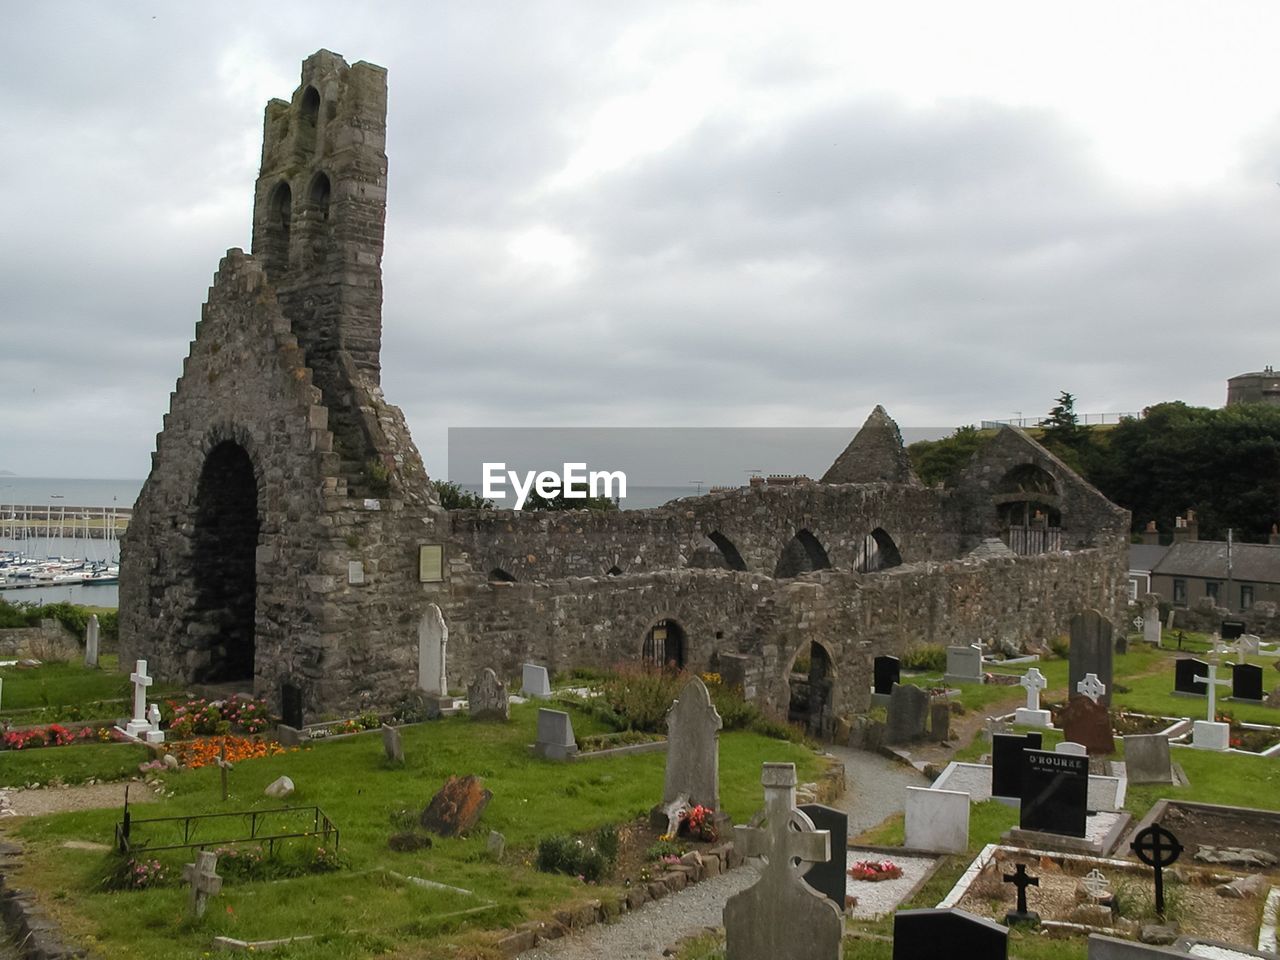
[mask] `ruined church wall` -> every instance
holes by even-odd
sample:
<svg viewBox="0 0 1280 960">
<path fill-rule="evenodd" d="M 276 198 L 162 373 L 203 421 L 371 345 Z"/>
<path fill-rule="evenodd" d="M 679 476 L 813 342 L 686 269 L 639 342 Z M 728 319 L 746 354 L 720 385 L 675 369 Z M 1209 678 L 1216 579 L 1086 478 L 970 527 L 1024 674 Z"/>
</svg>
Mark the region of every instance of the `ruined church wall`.
<svg viewBox="0 0 1280 960">
<path fill-rule="evenodd" d="M 883 654 L 900 654 L 913 644 L 949 644 L 1006 638 L 1019 643 L 1065 635 L 1071 616 L 1091 606 L 1113 620 L 1120 617 L 1126 582 L 1123 552 L 1113 544 L 1101 549 L 1033 557 L 920 563 L 867 575 L 830 570 L 786 580 L 722 571 L 682 570 L 618 578 L 570 578 L 547 582 L 456 585 L 450 610 L 450 683 L 460 689 L 486 666 L 512 681 L 524 661 L 543 663 L 554 671 L 579 666 L 606 667 L 639 660 L 645 634 L 657 619 L 677 619 L 687 638 L 687 667 L 700 672 L 716 668 L 716 655 L 732 655 L 746 665 L 746 678 L 758 702 L 775 715 L 784 716 L 790 693 L 785 674 L 813 640 L 825 646 L 835 666 L 836 708 L 841 713 L 867 708 L 871 658 Z"/>
<path fill-rule="evenodd" d="M 483 575 L 499 568 L 519 581 L 605 575 L 614 565 L 627 575 L 698 565 L 699 555 L 719 561 L 719 553 L 706 537 L 717 531 L 730 540 L 739 552 L 749 572 L 771 577 L 788 542 L 802 529 L 808 529 L 824 547 L 833 568 L 854 570 L 865 536 L 880 527 L 893 538 L 905 562 L 954 558 L 960 536 L 943 525 L 942 495 L 939 491 L 882 484 L 830 485 L 817 483 L 791 487 L 761 487 L 686 499 L 656 509 L 606 512 L 580 510 L 555 512 L 502 510 L 454 511 L 451 515 L 453 541 L 466 553 L 474 570 Z"/>
</svg>

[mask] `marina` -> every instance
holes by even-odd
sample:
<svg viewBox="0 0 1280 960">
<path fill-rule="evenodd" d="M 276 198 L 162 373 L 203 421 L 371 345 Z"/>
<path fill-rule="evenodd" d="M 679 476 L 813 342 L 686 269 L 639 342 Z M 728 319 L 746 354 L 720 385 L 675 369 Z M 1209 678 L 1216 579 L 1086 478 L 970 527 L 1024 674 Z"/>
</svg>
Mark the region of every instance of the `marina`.
<svg viewBox="0 0 1280 960">
<path fill-rule="evenodd" d="M 119 575 L 119 536 L 127 527 L 132 511 L 129 507 L 58 503 L 61 498 L 52 494 L 50 504 L 0 504 L 0 597 L 16 592 L 12 600 L 39 604 L 64 600 L 102 606 L 115 605 Z M 81 588 L 96 588 L 86 592 Z"/>
</svg>

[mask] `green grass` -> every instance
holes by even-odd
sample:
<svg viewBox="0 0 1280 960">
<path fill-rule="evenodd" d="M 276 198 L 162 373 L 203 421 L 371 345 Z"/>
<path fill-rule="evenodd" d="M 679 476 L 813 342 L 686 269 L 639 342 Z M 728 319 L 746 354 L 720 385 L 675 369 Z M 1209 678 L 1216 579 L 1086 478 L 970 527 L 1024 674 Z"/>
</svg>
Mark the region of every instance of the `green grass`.
<svg viewBox="0 0 1280 960">
<path fill-rule="evenodd" d="M 150 759 L 149 751 L 137 743 L 86 743 L 62 747 L 49 747 L 0 752 L 0 786 L 19 786 L 32 783 L 48 784 L 56 780 L 66 784 L 78 784 L 90 779 L 110 781 L 124 779 L 137 774 L 139 764 Z"/>
<path fill-rule="evenodd" d="M 538 839 L 552 833 L 585 834 L 605 824 L 626 822 L 647 812 L 661 797 L 665 757 L 652 754 L 559 764 L 532 759 L 527 750 L 535 735 L 537 706 L 517 705 L 510 724 L 474 723 L 460 716 L 403 729 L 406 766 L 392 769 L 385 764 L 380 736 L 376 733 L 317 745 L 309 750 L 239 763 L 230 776 L 232 800 L 221 804 L 218 771 L 212 768 L 167 775 L 172 798 L 134 810 L 138 818 L 278 807 L 261 795 L 265 785 L 285 773 L 298 785 L 290 804 L 318 804 L 341 828 L 341 852 L 350 870 L 275 883 L 228 883 L 203 922 L 184 920 L 183 891 L 175 887 L 139 892 L 103 892 L 92 889 L 104 855 L 63 847 L 65 840 L 110 841 L 119 810 L 99 810 L 62 814 L 24 822 L 16 828 L 29 847 L 20 883 L 36 888 L 68 932 L 89 943 L 103 957 L 189 957 L 207 949 L 212 935 L 265 939 L 314 932 L 320 939 L 308 946 L 291 948 L 287 957 L 361 957 L 387 952 L 403 956 L 454 957 L 475 949 L 486 938 L 476 930 L 504 926 L 578 898 L 601 897 L 601 890 L 565 876 L 539 873 L 529 865 Z M 385 846 L 395 811 L 420 811 L 449 774 L 477 773 L 494 795 L 472 838 L 436 839 L 430 851 L 394 854 Z M 737 731 L 720 737 L 721 806 L 742 823 L 762 805 L 761 762 L 793 761 L 801 782 L 816 778 L 821 766 L 816 755 L 802 746 Z M 375 874 L 384 868 L 476 891 L 465 903 Z M 489 829 L 501 831 L 507 839 L 506 863 L 493 865 L 483 855 Z M 491 912 L 446 919 L 440 915 L 487 900 L 498 903 Z M 575 731 L 585 735 L 603 729 L 595 720 L 575 714 Z M 176 871 L 192 854 L 160 855 Z M 79 748 L 51 748 L 42 752 L 55 756 Z M 146 837 L 145 824 L 134 836 Z"/>
<path fill-rule="evenodd" d="M 114 658 L 103 657 L 103 669 L 91 669 L 79 664 L 50 662 L 31 669 L 20 669 L 16 666 L 0 668 L 0 677 L 3 681 L 2 700 L 0 704 L 5 712 L 44 707 L 74 705 L 103 700 L 121 699 L 127 696 L 130 686 L 127 675 L 115 672 Z"/>
</svg>

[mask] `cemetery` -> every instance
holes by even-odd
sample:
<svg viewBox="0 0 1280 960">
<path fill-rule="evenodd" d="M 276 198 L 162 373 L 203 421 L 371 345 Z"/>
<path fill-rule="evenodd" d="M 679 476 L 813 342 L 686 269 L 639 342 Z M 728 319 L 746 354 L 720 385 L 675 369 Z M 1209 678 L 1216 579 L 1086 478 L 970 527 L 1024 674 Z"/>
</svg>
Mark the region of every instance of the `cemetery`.
<svg viewBox="0 0 1280 960">
<path fill-rule="evenodd" d="M 55 726 L 94 733 L 0 751 L 0 788 L 44 784 L 0 800 L 0 830 L 22 850 L 4 858 L 4 886 L 64 936 L 92 945 L 94 956 L 186 956 L 197 950 L 276 946 L 285 957 L 370 955 L 410 945 L 420 956 L 511 956 L 594 923 L 609 922 L 717 875 L 799 857 L 800 868 L 760 877 L 724 905 L 723 933 L 680 942 L 680 958 L 752 956 L 762 942 L 773 956 L 892 957 L 921 930 L 954 924 L 995 951 L 973 956 L 1083 957 L 1106 937 L 1139 944 L 1223 941 L 1266 954 L 1268 924 L 1280 899 L 1280 774 L 1271 748 L 1280 711 L 1255 698 L 1239 699 L 1197 664 L 1203 694 L 1187 689 L 1185 657 L 1212 664 L 1217 638 L 1193 634 L 1180 652 L 1136 643 L 1073 678 L 1072 659 L 1050 653 L 1022 663 L 980 663 L 984 682 L 955 682 L 955 674 L 876 665 L 890 692 L 868 715 L 883 714 L 886 753 L 927 772 L 902 796 L 899 815 L 853 837 L 843 810 L 856 809 L 860 783 L 839 775 L 798 729 L 769 720 L 722 680 L 626 667 L 556 676 L 532 668 L 517 678 L 481 674 L 439 708 L 318 718 L 299 729 L 280 724 L 260 701 L 151 683 L 144 663 L 125 673 L 54 663 L 0 668 L 7 744 Z M 25 797 L 81 789 L 66 784 L 131 780 L 127 804 L 14 817 Z M 1229 715 L 1226 749 L 1196 741 L 1194 723 Z M 1156 828 L 1170 839 L 1151 856 L 1176 859 L 1163 866 L 1158 911 L 1153 868 L 1140 857 Z M 1221 658 L 1273 670 L 1265 654 Z M 313 903 L 331 900 L 344 908 L 332 917 L 314 915 Z M 73 703 L 93 695 L 91 718 Z M 797 916 L 812 936 L 794 936 Z"/>
</svg>

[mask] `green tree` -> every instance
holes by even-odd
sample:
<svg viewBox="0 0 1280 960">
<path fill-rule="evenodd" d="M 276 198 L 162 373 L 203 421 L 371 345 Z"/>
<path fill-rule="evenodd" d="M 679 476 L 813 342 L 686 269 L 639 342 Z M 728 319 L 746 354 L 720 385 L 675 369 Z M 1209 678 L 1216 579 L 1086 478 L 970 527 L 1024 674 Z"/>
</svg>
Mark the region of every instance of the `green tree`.
<svg viewBox="0 0 1280 960">
<path fill-rule="evenodd" d="M 953 483 L 963 468 L 972 458 L 976 451 L 988 441 L 993 434 L 989 431 L 980 431 L 972 425 L 958 427 L 950 436 L 934 441 L 919 441 L 908 446 L 913 468 L 923 482 L 932 485 L 940 482 L 949 485 Z"/>
<path fill-rule="evenodd" d="M 1045 419 L 1040 422 L 1042 433 L 1040 442 L 1048 449 L 1075 469 L 1082 470 L 1084 465 L 1081 451 L 1088 441 L 1088 431 L 1081 427 L 1074 409 L 1076 398 L 1069 392 L 1061 391 L 1056 402 Z"/>
<path fill-rule="evenodd" d="M 446 509 L 491 509 L 495 506 L 492 501 L 483 497 L 477 493 L 465 490 L 456 483 L 445 480 L 437 479 L 431 481 L 442 506 Z"/>
<path fill-rule="evenodd" d="M 618 509 L 617 504 L 607 497 L 566 497 L 563 489 L 559 490 L 554 496 L 549 498 L 540 496 L 535 489 L 531 489 L 522 508 L 528 510 L 553 511 L 585 509 L 599 511 L 610 511 Z M 577 492 L 588 493 L 587 484 L 575 484 L 570 488 Z"/>
</svg>

